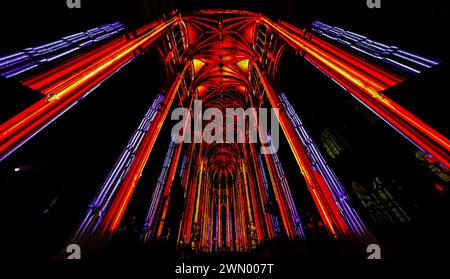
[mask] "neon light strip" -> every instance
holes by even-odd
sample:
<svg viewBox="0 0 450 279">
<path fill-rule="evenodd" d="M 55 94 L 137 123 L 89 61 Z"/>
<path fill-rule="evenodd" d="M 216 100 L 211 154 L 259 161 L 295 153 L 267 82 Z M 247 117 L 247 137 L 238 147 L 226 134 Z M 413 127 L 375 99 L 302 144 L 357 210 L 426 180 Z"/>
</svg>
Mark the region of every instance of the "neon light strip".
<svg viewBox="0 0 450 279">
<path fill-rule="evenodd" d="M 8 78 L 12 77 L 53 60 L 67 55 L 88 45 L 88 43 L 98 42 L 115 35 L 122 33 L 125 29 L 124 25 L 119 22 L 110 24 L 106 24 L 99 27 L 95 28 L 96 32 L 92 29 L 87 31 L 67 36 L 59 40 L 39 46 L 27 48 L 17 53 L 5 56 L 0 58 L 0 76 Z"/>
<path fill-rule="evenodd" d="M 328 25 L 321 22 L 314 21 L 311 26 L 314 33 L 321 35 L 344 44 L 371 56 L 384 61 L 389 61 L 400 69 L 409 72 L 416 74 L 421 72 L 423 70 L 439 64 L 441 61 L 437 59 L 426 58 L 409 52 L 404 51 L 395 46 L 390 46 L 378 42 L 358 34 L 339 28 Z M 400 61 L 405 60 L 411 64 L 406 65 Z M 402 59 L 400 60 L 394 60 L 395 57 Z"/>
</svg>

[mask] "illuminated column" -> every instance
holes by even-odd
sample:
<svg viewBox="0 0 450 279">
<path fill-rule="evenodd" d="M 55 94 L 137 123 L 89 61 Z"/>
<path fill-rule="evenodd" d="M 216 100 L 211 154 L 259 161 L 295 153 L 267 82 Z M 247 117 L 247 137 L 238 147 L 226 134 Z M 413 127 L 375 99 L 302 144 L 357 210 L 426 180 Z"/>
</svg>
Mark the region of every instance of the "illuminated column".
<svg viewBox="0 0 450 279">
<path fill-rule="evenodd" d="M 265 177 L 265 173 L 262 172 L 263 170 L 260 165 L 259 157 L 257 156 L 254 144 L 250 144 L 251 163 L 254 167 L 254 171 L 257 183 L 257 189 L 259 200 L 259 205 L 257 207 L 261 214 L 264 218 L 265 236 L 267 239 L 271 239 L 275 236 L 274 233 L 274 229 L 272 217 L 275 217 L 264 210 L 268 201 L 268 194 L 267 181 L 264 181 Z"/>
<path fill-rule="evenodd" d="M 100 191 L 89 206 L 88 212 L 76 232 L 74 238 L 77 241 L 89 236 L 94 233 L 103 219 L 107 208 L 111 200 L 114 196 L 123 177 L 128 171 L 132 161 L 135 159 L 134 155 L 136 151 L 142 143 L 143 138 L 148 132 L 150 127 L 162 105 L 164 98 L 163 96 L 158 94 L 148 111 L 130 140 L 103 184 Z"/>
<path fill-rule="evenodd" d="M 336 55 L 332 55 L 319 46 L 314 44 L 293 31 L 286 28 L 286 24 L 277 24 L 262 16 L 262 21 L 276 31 L 288 44 L 302 52 L 306 59 L 341 86 L 354 97 L 420 149 L 432 156 L 444 166 L 450 169 L 450 141 L 427 124 L 410 112 L 381 93 L 381 92 L 389 87 L 382 84 L 378 78 L 374 78 L 376 73 L 372 71 L 368 75 L 362 68 L 347 61 L 344 56 L 348 54 L 341 49 Z"/>
<path fill-rule="evenodd" d="M 222 198 L 220 178 L 220 173 L 219 175 L 218 195 L 217 200 L 217 216 L 218 214 L 217 223 L 217 237 L 218 249 L 219 251 L 222 250 L 222 242 L 223 244 L 222 235 Z"/>
<path fill-rule="evenodd" d="M 149 132 L 144 137 L 140 146 L 136 151 L 134 160 L 131 164 L 128 172 L 121 182 L 116 195 L 114 198 L 108 211 L 102 226 L 102 232 L 114 232 L 118 227 L 140 177 L 160 131 L 178 91 L 184 74 L 189 64 L 185 62 L 181 65 L 182 69 L 175 75 L 175 79 L 165 95 L 164 102 L 161 109 L 156 116 L 154 121 L 149 129 Z"/>
<path fill-rule="evenodd" d="M 304 239 L 305 237 L 301 222 L 291 194 L 289 185 L 281 164 L 276 153 L 272 150 L 271 152 L 265 152 L 264 156 L 265 156 L 266 163 L 277 203 L 280 211 L 281 219 L 284 228 L 289 239 L 299 238 Z M 270 136 L 266 136 L 269 140 L 264 141 L 270 144 Z"/>
<path fill-rule="evenodd" d="M 176 22 L 177 18 L 173 17 L 167 21 L 159 23 L 155 22 L 143 29 L 139 29 L 135 32 L 136 36 L 129 39 L 122 37 L 113 40 L 83 55 L 78 56 L 44 73 L 25 81 L 24 84 L 47 95 L 44 98 L 34 104 L 4 123 L 0 125 L 0 162 L 23 144 L 72 107 L 81 99 L 85 97 L 103 82 L 134 59 L 135 55 L 148 46 L 169 26 Z"/>
<path fill-rule="evenodd" d="M 380 88 L 383 89 L 393 86 L 403 81 L 404 77 L 399 76 L 387 70 L 360 57 L 355 54 L 346 51 L 332 44 L 325 41 L 317 36 L 313 36 L 313 35 L 288 23 L 281 21 L 280 26 L 284 28 L 293 35 L 297 35 L 299 37 L 304 38 L 304 40 L 311 43 L 320 50 L 322 54 L 326 55 L 328 59 L 338 59 L 342 64 L 356 72 L 361 76 L 364 76 L 369 79 L 374 84 Z M 291 47 L 298 48 L 295 44 L 291 42 Z"/>
<path fill-rule="evenodd" d="M 208 189 L 209 200 L 208 209 L 209 210 L 205 221 L 208 222 L 208 228 L 207 232 L 208 238 L 208 251 L 212 252 L 214 248 L 213 246 L 214 232 L 214 218 L 215 220 L 214 207 L 215 203 L 214 198 L 214 192 L 211 186 Z"/>
<path fill-rule="evenodd" d="M 203 211 L 201 219 L 201 229 L 202 231 L 200 247 L 201 247 L 202 251 L 211 251 L 210 243 L 212 243 L 212 239 L 210 231 L 212 231 L 212 211 L 214 207 L 214 199 L 213 190 L 210 179 L 208 173 L 208 177 L 206 180 L 207 185 L 205 189 L 203 204 Z"/>
<path fill-rule="evenodd" d="M 264 198 L 265 204 L 268 204 L 269 200 L 269 186 L 266 175 L 263 165 L 263 161 L 262 160 L 261 155 L 258 155 L 258 160 L 262 181 L 262 182 L 264 186 L 265 200 Z M 269 220 L 268 223 L 270 223 L 273 231 L 273 236 L 271 237 L 275 237 L 279 235 L 280 229 L 277 217 L 273 214 L 269 213 L 265 213 L 267 219 Z"/>
<path fill-rule="evenodd" d="M 15 53 L 0 57 L 0 76 L 8 78 L 21 74 L 49 62 L 59 59 L 93 44 L 104 40 L 110 37 L 124 32 L 125 26 L 119 22 L 109 24 L 105 24 L 98 27 L 64 37 L 53 42 L 47 43 L 43 45 L 27 48 Z"/>
<path fill-rule="evenodd" d="M 263 186 L 264 188 L 259 172 L 259 170 L 256 166 L 258 165 L 257 160 L 254 144 L 249 144 L 247 145 L 242 145 L 245 161 L 244 169 L 247 174 L 248 181 L 249 193 L 251 197 L 251 208 L 253 213 L 254 219 L 254 223 L 256 231 L 257 241 L 259 242 L 263 241 L 264 237 L 271 238 L 269 233 L 270 229 L 267 225 L 263 210 L 265 205 L 262 198 L 261 194 Z M 253 165 L 255 167 L 250 167 Z"/>
<path fill-rule="evenodd" d="M 328 165 L 317 147 L 306 131 L 300 119 L 284 93 L 280 93 L 278 96 L 283 106 L 283 109 L 289 118 L 291 123 L 295 130 L 298 138 L 300 139 L 312 164 L 317 172 L 321 175 L 330 190 L 334 200 L 338 206 L 341 213 L 344 217 L 352 233 L 362 239 L 367 239 L 369 236 L 367 229 L 355 209 L 350 205 L 348 196 L 346 193 L 344 188 L 334 173 Z"/>
<path fill-rule="evenodd" d="M 160 239 L 162 233 L 169 204 L 170 200 L 170 193 L 174 178 L 177 168 L 181 152 L 182 146 L 182 144 L 178 144 L 175 151 L 175 154 L 170 165 L 168 175 L 164 189 L 164 194 L 163 192 L 162 200 L 164 201 L 164 205 L 162 209 L 162 213 L 159 217 L 160 221 L 159 220 L 159 225 L 157 233 L 157 239 Z"/>
<path fill-rule="evenodd" d="M 196 190 L 196 182 L 198 179 L 198 174 L 200 165 L 202 160 L 199 154 L 201 154 L 201 144 L 196 144 L 192 143 L 191 148 L 189 153 L 189 157 L 193 164 L 189 164 L 188 175 L 185 176 L 185 182 L 183 183 L 185 192 L 185 201 L 186 199 L 185 207 L 183 213 L 181 225 L 181 233 L 179 238 L 179 242 L 186 244 L 186 245 L 190 243 L 191 231 L 193 217 L 195 204 Z"/>
<path fill-rule="evenodd" d="M 142 239 L 144 242 L 148 241 L 151 237 L 155 229 L 156 223 L 158 218 L 158 213 L 161 209 L 161 204 L 163 200 L 164 192 L 168 175 L 172 160 L 175 149 L 175 144 L 171 139 L 166 155 L 155 189 L 153 192 L 151 202 L 150 208 L 146 219 L 144 225 Z"/>
<path fill-rule="evenodd" d="M 351 48 L 363 54 L 385 62 L 396 67 L 397 68 L 413 74 L 419 74 L 423 69 L 428 69 L 439 64 L 441 61 L 436 59 L 426 58 L 416 54 L 403 50 L 396 46 L 388 45 L 381 43 L 362 35 L 336 27 L 325 24 L 321 22 L 316 21 L 311 24 L 313 32 L 322 36 L 333 40 L 337 43 Z"/>
<path fill-rule="evenodd" d="M 194 227 L 194 237 L 193 239 L 197 245 L 197 243 L 196 234 L 199 232 L 200 228 L 199 219 L 201 207 L 201 202 L 202 190 L 205 186 L 205 175 L 204 177 L 205 161 L 207 160 L 202 159 L 200 163 L 200 169 L 199 169 L 197 181 L 195 190 L 196 194 L 195 203 L 194 214 L 192 222 Z"/>
<path fill-rule="evenodd" d="M 254 217 L 256 231 L 257 237 L 257 241 L 260 242 L 263 240 L 264 234 L 264 223 L 261 217 L 262 215 L 262 205 L 258 203 L 260 199 L 255 188 L 257 187 L 255 184 L 254 177 L 251 172 L 250 168 L 245 167 L 245 169 L 248 174 L 248 188 L 249 186 L 251 200 L 252 210 Z M 248 159 L 247 157 L 247 162 L 251 162 Z M 248 164 L 246 165 L 250 166 L 252 165 Z M 245 150 L 245 145 L 244 148 Z"/>
<path fill-rule="evenodd" d="M 239 170 L 237 170 L 237 174 L 236 185 L 235 183 L 237 194 L 236 192 L 237 213 L 239 217 L 238 220 L 239 232 L 238 236 L 240 240 L 241 251 L 248 251 L 248 237 L 247 224 L 249 223 L 247 209 L 247 203 L 245 195 L 243 175 L 242 174 L 241 166 L 239 166 Z"/>
<path fill-rule="evenodd" d="M 276 115 L 278 119 L 300 169 L 306 181 L 307 186 L 310 191 L 327 229 L 332 236 L 336 237 L 349 236 L 349 229 L 344 218 L 341 214 L 338 207 L 333 199 L 332 194 L 330 190 L 321 176 L 314 168 L 292 125 L 288 116 L 284 113 L 276 110 Z M 258 74 L 267 96 L 273 108 L 278 108 L 280 101 L 266 78 L 261 72 L 258 66 L 255 63 L 254 66 Z"/>
<path fill-rule="evenodd" d="M 227 243 L 227 247 L 229 247 L 232 252 L 231 233 L 231 217 L 230 198 L 230 193 L 228 181 L 228 176 L 227 174 L 225 179 L 226 187 L 226 222 L 227 240 L 226 238 Z"/>
<path fill-rule="evenodd" d="M 304 239 L 305 237 L 301 223 L 301 221 L 291 195 L 290 189 L 282 167 L 277 155 L 270 143 L 270 138 L 265 130 L 263 130 L 261 125 L 257 125 L 257 127 L 254 127 L 258 132 L 263 143 L 261 147 L 264 151 L 266 162 L 275 196 L 279 210 L 282 223 L 288 238 L 292 240 L 296 238 Z M 268 186 L 261 160 L 259 160 L 260 168 L 255 170 L 259 185 L 264 185 L 264 191 L 260 191 L 260 194 L 265 195 L 266 203 L 268 200 Z M 270 216 L 266 213 L 266 220 L 268 220 L 270 224 L 268 228 L 269 236 L 272 235 L 272 237 L 280 232 L 278 222 L 275 216 Z M 255 159 L 256 155 L 255 147 L 251 145 L 250 150 L 255 166 L 258 164 Z M 249 98 L 250 107 L 254 107 L 253 100 Z M 254 111 L 254 119 L 258 119 Z M 275 227 L 277 231 L 273 231 Z"/>
<path fill-rule="evenodd" d="M 251 205 L 250 200 L 251 198 L 249 194 L 249 189 L 247 181 L 246 169 L 243 161 L 241 159 L 240 164 L 240 168 L 241 166 L 240 172 L 243 183 L 242 184 L 244 198 L 246 211 L 247 216 L 249 223 L 249 224 L 253 224 L 253 218 L 251 209 Z"/>
<path fill-rule="evenodd" d="M 185 205 L 180 225 L 179 241 L 185 245 L 192 245 L 194 234 L 199 230 L 200 210 L 203 210 L 203 204 L 201 204 L 201 200 L 202 188 L 206 188 L 204 184 L 209 181 L 205 178 L 207 171 L 205 174 L 205 165 L 207 160 L 201 156 L 204 144 L 198 144 L 192 143 L 189 154 L 188 155 L 192 161 L 189 172 L 191 173 L 189 179 L 185 181 L 186 185 L 184 188 Z M 215 203 L 213 199 L 211 203 Z"/>
<path fill-rule="evenodd" d="M 232 202 L 234 216 L 233 220 L 234 226 L 234 239 L 236 250 L 237 252 L 241 251 L 240 230 L 239 222 L 240 214 L 237 201 L 237 195 L 236 182 L 237 178 L 236 177 L 234 185 L 230 185 L 232 186 L 231 188 Z"/>
</svg>

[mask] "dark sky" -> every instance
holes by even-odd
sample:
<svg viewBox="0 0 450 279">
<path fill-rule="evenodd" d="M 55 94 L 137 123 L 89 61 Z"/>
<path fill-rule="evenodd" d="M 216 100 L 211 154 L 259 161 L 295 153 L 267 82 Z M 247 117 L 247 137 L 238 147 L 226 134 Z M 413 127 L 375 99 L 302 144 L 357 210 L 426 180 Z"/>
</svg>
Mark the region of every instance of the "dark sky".
<svg viewBox="0 0 450 279">
<path fill-rule="evenodd" d="M 51 1 L 3 1 L 0 12 L 0 21 L 2 28 L 2 46 L 0 50 L 6 52 L 19 48 L 26 47 L 35 42 L 43 42 L 68 33 L 78 31 L 107 22 L 118 20 L 122 21 L 130 27 L 138 26 L 157 17 L 162 13 L 167 12 L 175 8 L 184 11 L 194 10 L 204 8 L 226 8 L 245 9 L 263 13 L 274 18 L 279 18 L 303 26 L 315 20 L 319 20 L 368 35 L 373 38 L 396 44 L 413 51 L 418 50 L 430 55 L 445 56 L 448 45 L 444 38 L 447 33 L 445 27 L 449 21 L 449 2 L 441 0 L 430 0 L 424 1 L 410 0 L 382 1 L 382 9 L 367 9 L 366 0 L 348 0 L 344 1 L 318 0 L 261 0 L 257 1 L 239 0 L 197 0 L 193 1 L 181 0 L 129 0 L 125 1 L 91 0 L 82 0 L 82 9 L 68 9 L 65 0 L 53 0 Z"/>
</svg>

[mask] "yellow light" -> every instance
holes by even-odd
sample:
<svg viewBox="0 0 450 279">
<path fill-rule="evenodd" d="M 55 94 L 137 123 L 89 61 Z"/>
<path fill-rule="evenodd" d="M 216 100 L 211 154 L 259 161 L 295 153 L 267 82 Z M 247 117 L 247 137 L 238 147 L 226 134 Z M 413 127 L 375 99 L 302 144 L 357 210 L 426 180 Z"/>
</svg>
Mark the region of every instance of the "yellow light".
<svg viewBox="0 0 450 279">
<path fill-rule="evenodd" d="M 249 63 L 249 59 L 245 59 L 240 61 L 236 64 L 242 71 L 246 72 L 248 71 Z"/>
<path fill-rule="evenodd" d="M 199 74 L 197 73 L 203 68 L 206 63 L 198 59 L 194 59 L 192 60 L 195 74 Z"/>
</svg>

